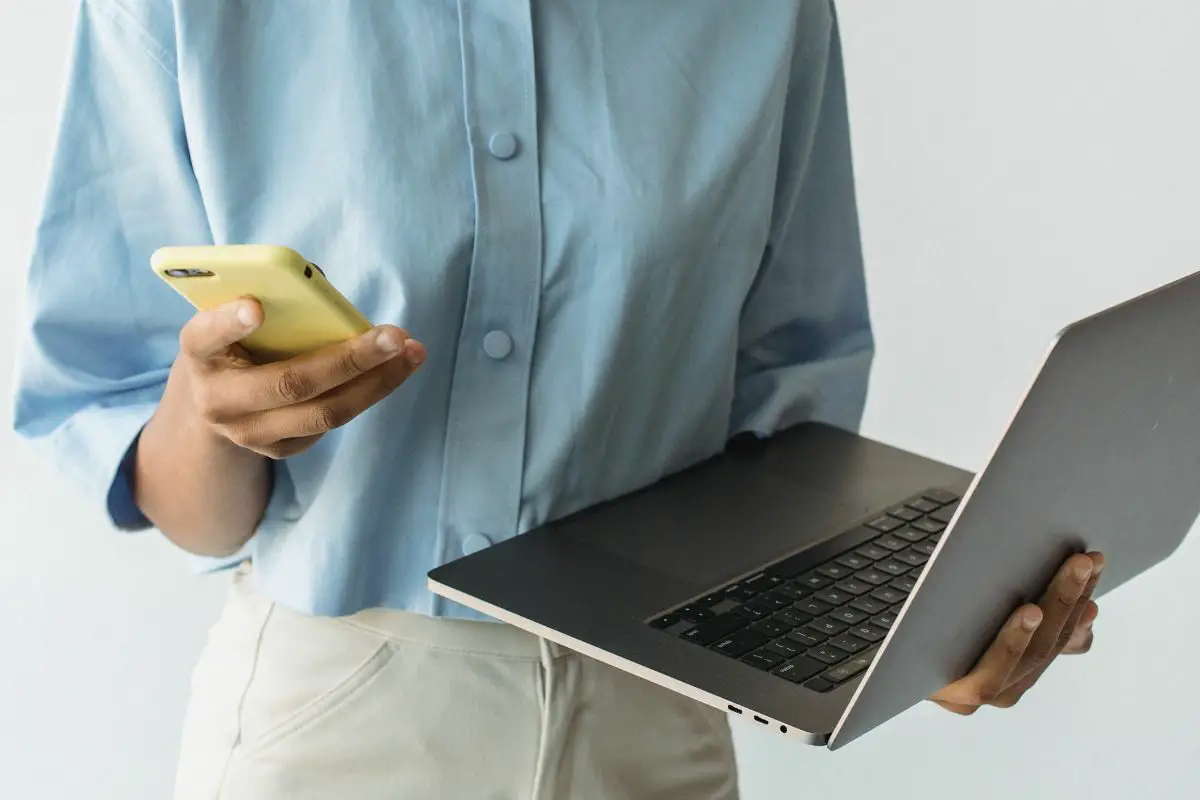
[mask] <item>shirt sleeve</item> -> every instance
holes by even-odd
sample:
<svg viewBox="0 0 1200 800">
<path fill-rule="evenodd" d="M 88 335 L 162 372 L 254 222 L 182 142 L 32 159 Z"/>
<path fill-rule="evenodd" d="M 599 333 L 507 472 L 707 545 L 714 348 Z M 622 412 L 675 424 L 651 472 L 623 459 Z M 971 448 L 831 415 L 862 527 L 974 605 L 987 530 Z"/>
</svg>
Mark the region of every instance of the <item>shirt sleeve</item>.
<svg viewBox="0 0 1200 800">
<path fill-rule="evenodd" d="M 191 167 L 176 76 L 170 3 L 144 0 L 137 4 L 106 0 L 83 0 L 79 7 L 63 105 L 27 283 L 26 314 L 19 345 L 13 423 L 17 433 L 47 447 L 60 470 L 80 482 L 97 508 L 104 507 L 116 528 L 139 531 L 150 526 L 133 501 L 131 481 L 135 440 L 157 405 L 176 354 L 179 331 L 192 309 L 153 274 L 148 261 L 154 249 L 167 244 L 203 244 L 212 241 L 198 183 Z"/>
<path fill-rule="evenodd" d="M 730 433 L 766 435 L 803 421 L 818 421 L 854 431 L 860 425 L 874 350 L 858 221 L 840 37 L 832 3 L 805 4 L 800 23 L 783 129 L 775 205 L 768 244 L 757 279 L 744 305 L 740 329 L 735 396 Z"/>
</svg>

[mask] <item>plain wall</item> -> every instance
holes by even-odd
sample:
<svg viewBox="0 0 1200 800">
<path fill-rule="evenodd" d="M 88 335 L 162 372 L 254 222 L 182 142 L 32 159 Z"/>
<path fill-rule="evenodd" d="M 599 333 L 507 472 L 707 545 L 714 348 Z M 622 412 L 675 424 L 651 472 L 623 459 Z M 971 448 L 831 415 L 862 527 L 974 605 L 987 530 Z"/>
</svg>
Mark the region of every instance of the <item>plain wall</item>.
<svg viewBox="0 0 1200 800">
<path fill-rule="evenodd" d="M 1186 0 L 995 0 L 846 0 L 842 5 L 863 223 L 880 349 L 864 433 L 973 469 L 985 460 L 1054 330 L 1074 318 L 1199 268 L 1200 116 L 1200 4 Z M 160 800 L 169 794 L 188 677 L 224 591 L 222 581 L 190 577 L 180 555 L 157 537 L 113 534 L 48 465 L 5 432 L 0 439 L 0 797 L 18 799 Z M 1188 620 L 1200 539 L 1194 537 L 1172 559 L 1104 600 L 1092 655 L 1062 661 L 1016 709 L 960 720 L 925 703 L 837 755 L 797 745 L 737 721 L 746 799 L 782 797 L 1171 798 L 1194 796 L 1200 777 L 1199 703 L 1192 689 L 1200 642 Z M 0 6 L 0 321 L 16 318 L 59 103 L 74 2 L 7 0 Z M 9 417 L 10 336 L 0 336 L 0 416 Z"/>
</svg>

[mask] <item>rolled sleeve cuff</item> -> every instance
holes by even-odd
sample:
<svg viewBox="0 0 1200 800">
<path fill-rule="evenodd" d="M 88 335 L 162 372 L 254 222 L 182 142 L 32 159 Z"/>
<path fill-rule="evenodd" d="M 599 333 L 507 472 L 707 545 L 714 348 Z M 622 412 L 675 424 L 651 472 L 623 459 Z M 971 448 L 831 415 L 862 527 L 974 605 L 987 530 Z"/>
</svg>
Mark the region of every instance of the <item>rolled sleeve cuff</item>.
<svg viewBox="0 0 1200 800">
<path fill-rule="evenodd" d="M 96 407 L 84 409 L 74 414 L 55 436 L 56 462 L 86 491 L 90 506 L 106 508 L 111 524 L 118 529 L 126 531 L 145 530 L 151 526 L 134 502 L 132 477 L 133 455 L 138 436 L 157 408 L 156 401 L 120 407 Z"/>
<path fill-rule="evenodd" d="M 157 401 L 118 407 L 98 407 L 85 409 L 75 414 L 55 436 L 56 458 L 61 468 L 82 486 L 90 503 L 105 508 L 112 526 L 119 531 L 134 532 L 152 529 L 153 525 L 138 508 L 134 498 L 134 478 L 136 447 L 140 434 L 157 408 Z M 193 556 L 191 561 L 198 572 L 218 571 L 242 562 L 250 557 L 255 539 L 264 532 L 279 533 L 292 526 L 299 517 L 295 487 L 285 462 L 272 462 L 273 475 L 272 490 L 264 516 L 253 538 L 236 554 L 220 558 Z"/>
<path fill-rule="evenodd" d="M 766 438 L 785 428 L 805 421 L 820 422 L 855 432 L 860 428 L 869 386 L 869 374 L 872 357 L 871 351 L 863 351 L 811 364 L 779 368 L 744 377 L 739 383 L 729 434 L 731 439 L 741 434 L 752 434 L 760 438 Z"/>
</svg>

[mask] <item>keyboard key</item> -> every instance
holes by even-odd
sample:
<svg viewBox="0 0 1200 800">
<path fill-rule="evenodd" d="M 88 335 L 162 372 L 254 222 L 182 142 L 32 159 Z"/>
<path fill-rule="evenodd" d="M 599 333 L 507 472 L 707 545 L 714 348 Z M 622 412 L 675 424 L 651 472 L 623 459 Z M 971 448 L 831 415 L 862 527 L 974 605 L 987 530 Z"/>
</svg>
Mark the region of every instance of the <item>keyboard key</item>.
<svg viewBox="0 0 1200 800">
<path fill-rule="evenodd" d="M 890 606 L 902 602 L 906 599 L 908 593 L 890 586 L 888 587 L 881 587 L 875 590 L 871 594 L 871 598 L 875 599 Z"/>
<path fill-rule="evenodd" d="M 742 662 L 762 670 L 768 670 L 780 664 L 785 660 L 783 656 L 769 650 L 764 649 L 749 654 L 741 658 Z"/>
<path fill-rule="evenodd" d="M 772 618 L 773 619 L 764 619 L 751 625 L 751 629 L 763 634 L 771 638 L 775 638 L 789 631 L 793 627 L 780 622 Z"/>
<path fill-rule="evenodd" d="M 911 592 L 915 585 L 915 578 L 911 577 L 901 577 L 893 580 L 888 585 L 907 593 Z"/>
<path fill-rule="evenodd" d="M 828 665 L 835 665 L 845 660 L 850 654 L 842 650 L 825 645 L 814 648 L 807 653 L 808 657 L 818 660 Z"/>
<path fill-rule="evenodd" d="M 889 630 L 894 623 L 896 618 L 896 612 L 887 611 L 874 617 L 869 621 L 874 625 L 885 630 Z"/>
<path fill-rule="evenodd" d="M 896 554 L 894 558 L 903 563 L 913 567 L 921 566 L 927 562 L 929 557 L 910 549 Z"/>
<path fill-rule="evenodd" d="M 878 538 L 873 543 L 892 552 L 897 552 L 907 548 L 909 543 L 893 535 L 889 534 Z"/>
<path fill-rule="evenodd" d="M 749 621 L 757 621 L 767 616 L 771 613 L 772 609 L 764 608 L 747 603 L 733 609 L 730 613 L 741 616 Z"/>
<path fill-rule="evenodd" d="M 818 573 L 832 579 L 837 580 L 847 577 L 855 570 L 837 563 L 832 563 L 823 566 L 817 569 Z"/>
<path fill-rule="evenodd" d="M 829 588 L 815 594 L 813 596 L 816 600 L 827 603 L 833 606 L 841 605 L 852 599 L 853 595 L 834 588 Z"/>
<path fill-rule="evenodd" d="M 811 689 L 811 690 L 823 693 L 827 692 L 835 688 L 835 684 L 832 683 L 821 678 L 813 678 L 804 684 L 805 688 Z"/>
<path fill-rule="evenodd" d="M 850 603 L 852 608 L 865 612 L 869 615 L 881 613 L 888 609 L 890 604 L 871 597 L 860 597 Z"/>
<path fill-rule="evenodd" d="M 810 628 L 806 627 L 791 632 L 780 640 L 777 640 L 796 644 L 803 649 L 807 649 L 819 645 L 828 637 Z"/>
<path fill-rule="evenodd" d="M 847 632 L 857 638 L 862 639 L 870 643 L 874 643 L 883 639 L 886 635 L 886 630 L 869 625 L 859 625 L 852 628 Z"/>
<path fill-rule="evenodd" d="M 855 552 L 873 561 L 876 561 L 887 557 L 891 551 L 874 544 L 868 544 L 858 548 Z"/>
<path fill-rule="evenodd" d="M 793 659 L 774 670 L 773 674 L 797 684 L 802 683 L 827 668 L 825 664 L 805 656 L 800 656 Z"/>
<path fill-rule="evenodd" d="M 802 587 L 812 590 L 818 590 L 830 586 L 834 581 L 821 575 L 811 573 L 796 580 L 796 583 Z"/>
<path fill-rule="evenodd" d="M 793 582 L 789 582 L 776 587 L 773 591 L 773 594 L 789 598 L 793 601 L 799 600 L 808 595 L 810 591 L 800 587 Z"/>
<path fill-rule="evenodd" d="M 810 598 L 793 604 L 793 609 L 807 615 L 814 617 L 821 616 L 830 610 L 835 606 L 813 598 Z"/>
<path fill-rule="evenodd" d="M 853 579 L 839 581 L 835 586 L 836 589 L 856 596 L 867 593 L 873 588 L 872 584 Z"/>
<path fill-rule="evenodd" d="M 931 556 L 936 548 L 938 542 L 928 539 L 926 541 L 913 545 L 912 550 L 927 556 Z"/>
<path fill-rule="evenodd" d="M 723 591 L 719 591 L 705 596 L 696 601 L 696 604 L 710 607 L 716 605 L 725 599 L 725 594 Z"/>
<path fill-rule="evenodd" d="M 876 565 L 876 569 L 898 577 L 907 573 L 910 568 L 906 565 L 900 562 L 894 560 L 890 560 Z"/>
<path fill-rule="evenodd" d="M 661 629 L 669 627 L 680 621 L 680 618 L 677 614 L 669 613 L 650 622 L 650 626 L 656 628 Z"/>
<path fill-rule="evenodd" d="M 958 503 L 956 502 L 939 509 L 928 516 L 936 521 L 948 524 L 951 520 L 958 507 Z"/>
<path fill-rule="evenodd" d="M 742 628 L 749 624 L 747 618 L 731 613 L 725 613 L 705 622 L 703 622 L 681 634 L 681 638 L 706 646 L 729 634 Z"/>
<path fill-rule="evenodd" d="M 869 559 L 862 555 L 857 553 L 850 553 L 837 558 L 837 563 L 853 570 L 859 570 L 868 566 L 872 563 L 872 559 Z"/>
<path fill-rule="evenodd" d="M 925 491 L 921 493 L 923 498 L 932 501 L 941 505 L 945 505 L 959 500 L 959 495 L 949 491 L 935 488 Z"/>
<path fill-rule="evenodd" d="M 813 630 L 827 637 L 832 636 L 836 636 L 846 630 L 847 626 L 830 618 L 826 617 L 814 621 L 807 626 L 804 630 Z"/>
<path fill-rule="evenodd" d="M 715 612 L 705 606 L 695 605 L 690 605 L 679 609 L 677 613 L 685 620 L 694 623 L 698 623 L 712 618 L 716 616 Z"/>
<path fill-rule="evenodd" d="M 793 608 L 780 611 L 774 615 L 774 619 L 790 627 L 798 627 L 807 624 L 814 616 L 803 613 Z"/>
<path fill-rule="evenodd" d="M 881 585 L 891 580 L 892 576 L 873 567 L 855 574 L 855 578 L 859 580 L 875 586 Z"/>
<path fill-rule="evenodd" d="M 748 629 L 743 629 L 723 638 L 710 648 L 715 651 L 734 658 L 739 658 L 749 652 L 769 642 L 769 637 L 756 631 Z"/>
<path fill-rule="evenodd" d="M 917 530 L 912 527 L 906 527 L 894 531 L 892 535 L 905 540 L 911 543 L 916 543 L 924 540 L 928 537 L 928 533 Z"/>
<path fill-rule="evenodd" d="M 946 523 L 941 522 L 931 518 L 926 518 L 914 522 L 911 527 L 927 534 L 934 534 L 939 533 L 945 529 Z"/>
<path fill-rule="evenodd" d="M 777 610 L 787 608 L 792 604 L 792 600 L 786 597 L 780 595 L 775 592 L 771 592 L 755 598 L 751 603 L 762 606 L 769 607 L 773 610 Z"/>
<path fill-rule="evenodd" d="M 762 650 L 768 650 L 779 654 L 785 658 L 791 658 L 805 651 L 807 648 L 801 647 L 785 638 L 774 640 Z"/>
<path fill-rule="evenodd" d="M 922 513 L 928 513 L 938 509 L 940 506 L 938 503 L 932 502 L 923 498 L 920 498 L 906 503 L 907 506 Z"/>
<path fill-rule="evenodd" d="M 838 637 L 831 640 L 828 644 L 844 650 L 848 653 L 852 654 L 860 652 L 868 647 L 869 643 L 862 640 L 854 636 L 846 634 Z"/>
<path fill-rule="evenodd" d="M 869 667 L 874 657 L 874 652 L 860 655 L 840 665 L 833 667 L 821 674 L 823 679 L 836 684 L 842 683 L 857 675 Z"/>
<path fill-rule="evenodd" d="M 870 614 L 846 605 L 829 614 L 829 618 L 841 623 L 853 625 L 869 618 Z"/>
<path fill-rule="evenodd" d="M 739 602 L 744 602 L 753 598 L 757 593 L 741 585 L 737 585 L 726 588 L 725 592 L 727 599 Z"/>
<path fill-rule="evenodd" d="M 743 586 L 757 593 L 767 592 L 783 581 L 776 576 L 764 574 L 760 574 L 742 582 Z"/>
<path fill-rule="evenodd" d="M 887 512 L 889 516 L 895 517 L 906 522 L 911 522 L 922 517 L 922 512 L 918 511 L 906 506 L 901 506 Z"/>
<path fill-rule="evenodd" d="M 890 532 L 900 527 L 904 524 L 901 520 L 895 519 L 894 517 L 884 516 L 867 523 L 867 526 L 875 530 L 886 533 Z"/>
</svg>

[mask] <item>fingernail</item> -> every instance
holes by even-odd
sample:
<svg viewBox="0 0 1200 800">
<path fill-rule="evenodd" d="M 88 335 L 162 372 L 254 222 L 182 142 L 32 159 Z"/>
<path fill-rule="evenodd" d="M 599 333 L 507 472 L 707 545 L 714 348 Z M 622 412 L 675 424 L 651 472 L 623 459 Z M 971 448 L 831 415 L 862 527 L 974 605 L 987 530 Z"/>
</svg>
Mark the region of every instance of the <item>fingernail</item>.
<svg viewBox="0 0 1200 800">
<path fill-rule="evenodd" d="M 386 354 L 392 354 L 399 350 L 401 343 L 400 339 L 395 330 L 385 328 L 381 330 L 376 334 L 375 341 L 376 347 L 382 352 Z"/>
<path fill-rule="evenodd" d="M 425 361 L 426 355 L 424 348 L 418 341 L 409 339 L 405 345 L 405 356 L 409 363 L 414 367 L 418 367 Z"/>
<path fill-rule="evenodd" d="M 244 327 L 248 327 L 254 324 L 254 311 L 248 303 L 239 303 L 236 308 L 236 316 L 239 323 Z"/>
<path fill-rule="evenodd" d="M 1042 617 L 1040 611 L 1031 609 L 1027 611 L 1022 615 L 1021 624 L 1023 629 L 1027 631 L 1034 631 L 1040 624 Z"/>
<path fill-rule="evenodd" d="M 1077 565 L 1074 570 L 1074 573 L 1077 578 L 1081 580 L 1086 580 L 1092 575 L 1092 567 L 1090 563 L 1086 565 L 1082 564 Z"/>
</svg>

